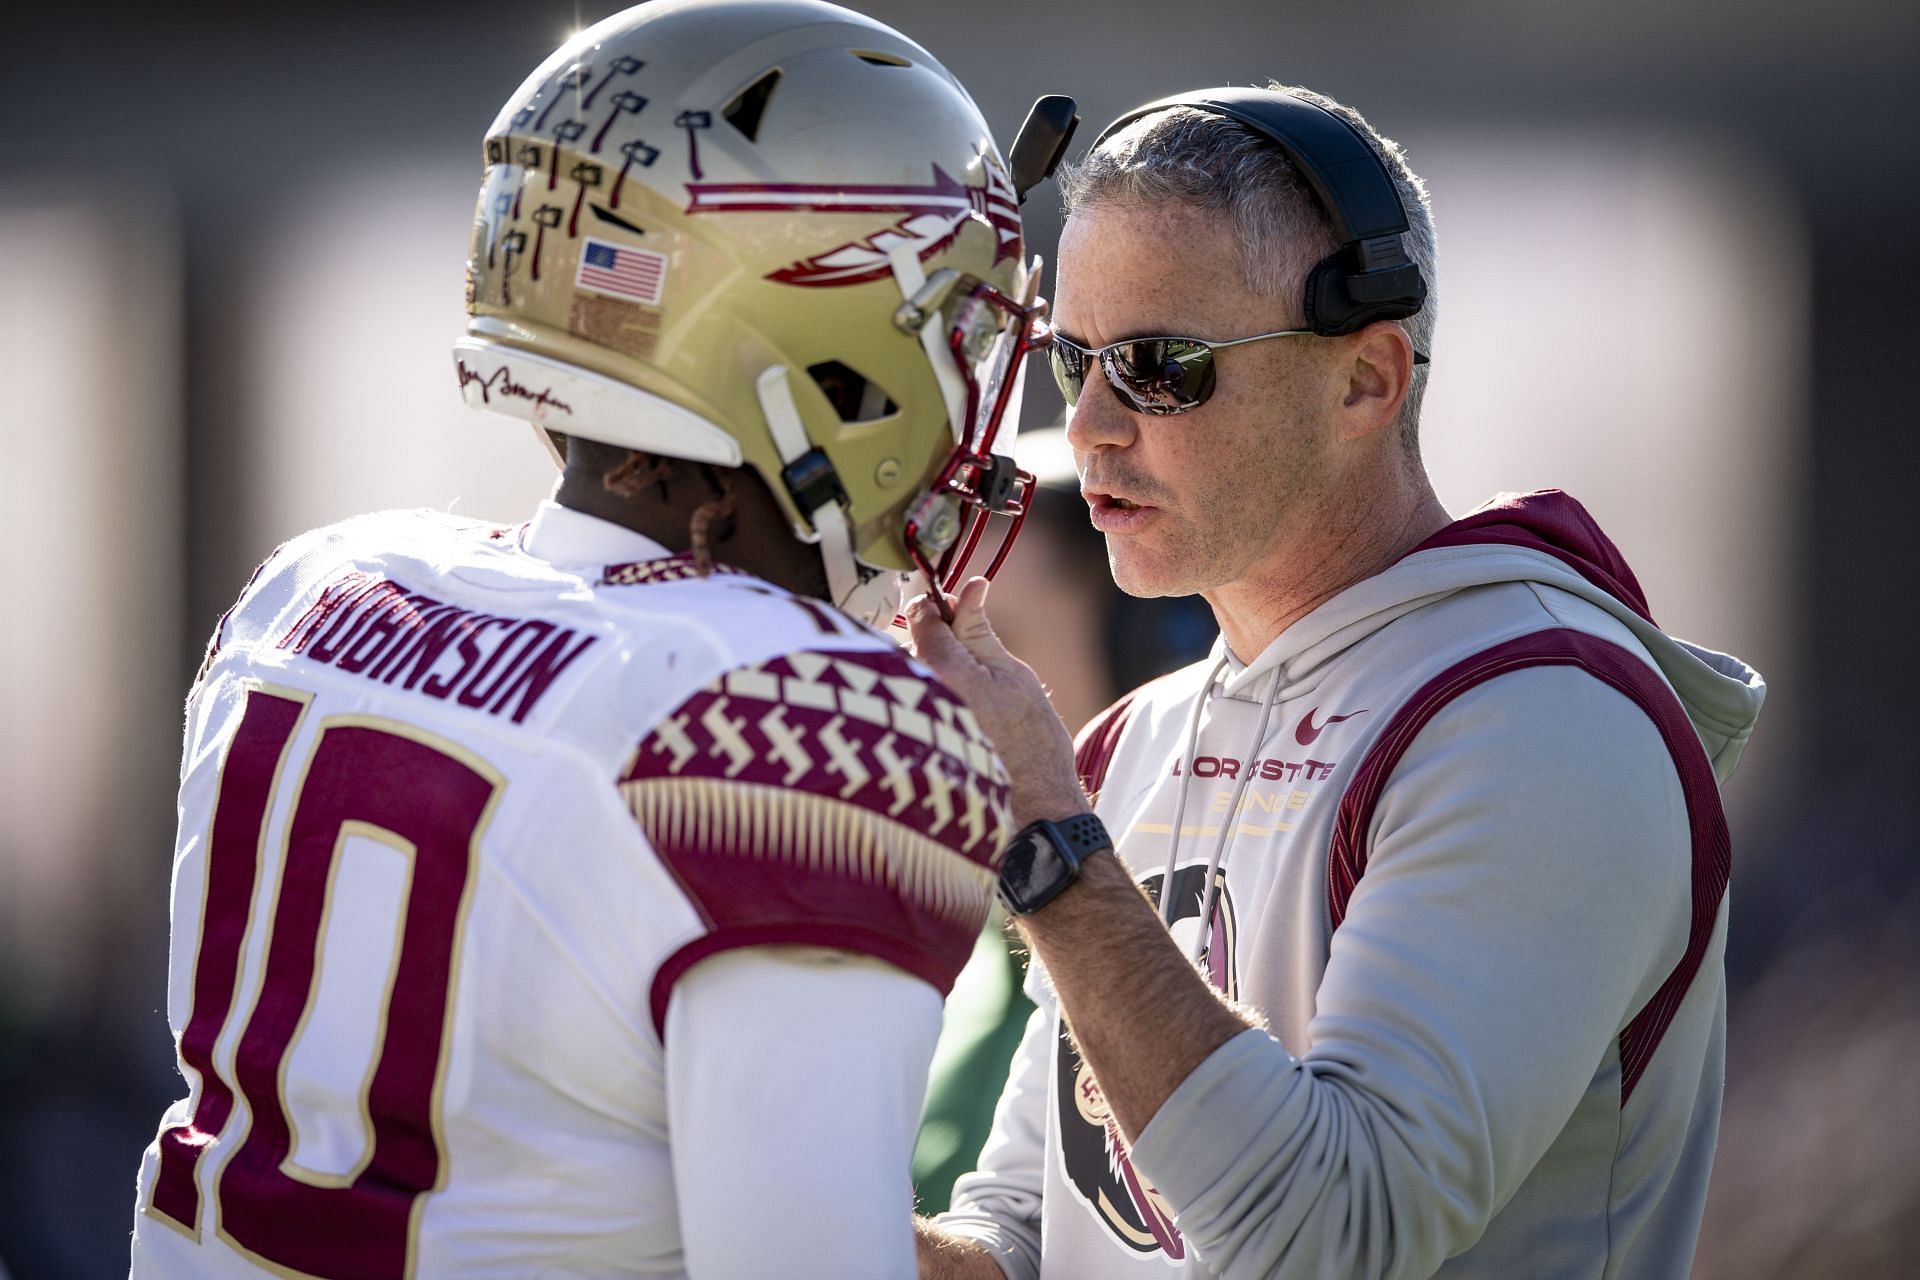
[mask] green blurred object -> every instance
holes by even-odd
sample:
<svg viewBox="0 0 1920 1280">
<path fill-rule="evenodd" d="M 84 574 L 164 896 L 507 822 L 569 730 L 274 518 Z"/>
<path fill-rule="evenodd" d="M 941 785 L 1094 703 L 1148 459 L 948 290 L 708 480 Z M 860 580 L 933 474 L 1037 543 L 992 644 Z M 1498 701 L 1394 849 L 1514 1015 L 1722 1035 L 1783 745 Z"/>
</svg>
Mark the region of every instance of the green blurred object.
<svg viewBox="0 0 1920 1280">
<path fill-rule="evenodd" d="M 1025 954 L 1015 950 L 997 905 L 948 999 L 942 1033 L 931 1065 L 929 1090 L 912 1162 L 917 1211 L 929 1215 L 948 1208 L 953 1181 L 972 1169 L 991 1124 L 994 1108 L 1007 1076 L 1008 1067 L 1034 1004 L 1023 994 Z"/>
</svg>

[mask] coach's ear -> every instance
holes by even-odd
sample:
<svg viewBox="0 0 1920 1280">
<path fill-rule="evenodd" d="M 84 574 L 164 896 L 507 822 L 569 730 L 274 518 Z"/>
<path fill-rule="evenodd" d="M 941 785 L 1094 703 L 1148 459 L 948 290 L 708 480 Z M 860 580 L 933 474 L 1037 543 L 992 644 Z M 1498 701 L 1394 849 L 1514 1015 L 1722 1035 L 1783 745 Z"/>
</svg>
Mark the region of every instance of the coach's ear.
<svg viewBox="0 0 1920 1280">
<path fill-rule="evenodd" d="M 1337 339 L 1343 370 L 1346 376 L 1346 392 L 1339 411 L 1338 435 L 1342 440 L 1358 440 L 1396 421 L 1408 391 L 1415 366 L 1413 347 L 1404 329 L 1395 322 L 1382 320 Z"/>
</svg>

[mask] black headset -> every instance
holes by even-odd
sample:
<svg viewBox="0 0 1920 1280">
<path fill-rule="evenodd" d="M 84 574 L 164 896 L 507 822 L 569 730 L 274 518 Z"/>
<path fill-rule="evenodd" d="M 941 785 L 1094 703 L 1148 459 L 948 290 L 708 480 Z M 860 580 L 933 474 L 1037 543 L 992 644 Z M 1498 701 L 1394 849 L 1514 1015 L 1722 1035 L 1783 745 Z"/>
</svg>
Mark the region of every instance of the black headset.
<svg viewBox="0 0 1920 1280">
<path fill-rule="evenodd" d="M 1119 117 L 1102 131 L 1093 146 L 1139 117 L 1176 107 L 1189 107 L 1233 119 L 1274 143 L 1297 168 L 1326 211 L 1341 247 L 1314 267 L 1305 284 L 1306 325 L 1316 334 L 1335 336 L 1352 333 L 1375 321 L 1404 319 L 1420 312 L 1429 291 L 1419 266 L 1408 256 L 1402 239 L 1410 224 L 1387 166 L 1369 142 L 1344 118 L 1314 103 L 1279 90 L 1226 87 L 1171 96 L 1140 106 Z"/>
</svg>

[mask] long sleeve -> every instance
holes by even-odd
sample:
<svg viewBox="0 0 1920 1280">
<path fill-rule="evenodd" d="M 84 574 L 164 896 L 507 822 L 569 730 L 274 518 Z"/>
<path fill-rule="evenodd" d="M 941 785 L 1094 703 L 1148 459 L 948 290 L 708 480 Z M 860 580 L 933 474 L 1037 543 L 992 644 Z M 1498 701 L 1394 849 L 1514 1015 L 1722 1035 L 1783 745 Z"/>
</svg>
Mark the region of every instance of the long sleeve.
<svg viewBox="0 0 1920 1280">
<path fill-rule="evenodd" d="M 909 1160 L 940 1020 L 940 995 L 928 984 L 869 956 L 795 948 L 747 948 L 707 958 L 681 978 L 668 1005 L 666 1044 L 674 1179 L 688 1273 L 706 1280 L 767 1276 L 904 1278 L 914 1276 Z"/>
<path fill-rule="evenodd" d="M 993 1124 L 978 1161 L 978 1170 L 955 1181 L 951 1209 L 936 1218 L 943 1227 L 986 1245 L 1010 1280 L 1035 1280 L 1039 1275 L 1042 1201 L 1046 1134 L 1047 1074 L 1052 1061 L 1054 1017 L 1050 997 L 1041 994 L 1012 1061 L 1008 1080 L 996 1108 Z"/>
<path fill-rule="evenodd" d="M 1297 1055 L 1262 1031 L 1247 1031 L 1218 1049 L 1169 1097 L 1132 1149 L 1133 1160 L 1175 1207 L 1179 1226 L 1214 1273 L 1229 1277 L 1425 1277 L 1475 1242 L 1558 1136 L 1598 1073 L 1608 1070 L 1612 1041 L 1679 959 L 1688 935 L 1690 846 L 1685 800 L 1672 760 L 1649 718 L 1627 698 L 1573 668 L 1532 668 L 1496 678 L 1457 698 L 1421 731 L 1389 781 L 1376 813 L 1370 860 L 1334 936 L 1308 1036 Z"/>
</svg>

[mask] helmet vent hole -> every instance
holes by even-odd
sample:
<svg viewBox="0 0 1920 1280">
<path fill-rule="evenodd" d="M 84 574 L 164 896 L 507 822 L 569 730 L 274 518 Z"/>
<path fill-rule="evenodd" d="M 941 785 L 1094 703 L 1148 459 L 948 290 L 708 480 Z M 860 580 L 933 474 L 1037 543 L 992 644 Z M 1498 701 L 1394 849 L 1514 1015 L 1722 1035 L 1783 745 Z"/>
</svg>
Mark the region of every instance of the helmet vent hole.
<svg viewBox="0 0 1920 1280">
<path fill-rule="evenodd" d="M 894 415 L 899 410 L 883 388 L 841 362 L 833 361 L 810 366 L 808 371 L 842 422 L 859 423 L 874 421 Z"/>
<path fill-rule="evenodd" d="M 757 137 L 766 108 L 782 74 L 778 68 L 768 72 L 739 93 L 722 111 L 723 117 L 749 141 L 757 141 Z"/>
<path fill-rule="evenodd" d="M 897 55 L 869 50 L 849 50 L 853 55 L 863 61 L 872 65 L 894 67 L 909 67 L 913 64 L 908 60 Z"/>
</svg>

